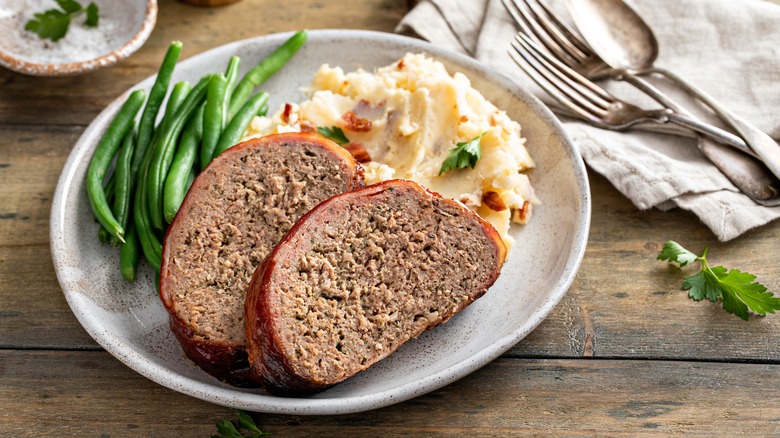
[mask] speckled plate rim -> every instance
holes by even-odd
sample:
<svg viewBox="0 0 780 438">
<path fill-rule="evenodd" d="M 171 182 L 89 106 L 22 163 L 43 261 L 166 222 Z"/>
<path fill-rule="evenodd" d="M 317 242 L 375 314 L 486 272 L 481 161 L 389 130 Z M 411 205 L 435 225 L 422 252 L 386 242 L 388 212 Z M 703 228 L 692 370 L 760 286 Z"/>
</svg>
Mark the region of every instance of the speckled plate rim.
<svg viewBox="0 0 780 438">
<path fill-rule="evenodd" d="M 409 383 L 366 395 L 335 398 L 286 398 L 247 392 L 222 386 L 205 384 L 174 372 L 147 359 L 110 333 L 105 326 L 79 309 L 75 295 L 78 291 L 67 287 L 62 266 L 67 253 L 64 243 L 64 222 L 67 190 L 76 176 L 77 163 L 88 158 L 87 154 L 98 140 L 102 130 L 118 110 L 130 91 L 125 92 L 103 110 L 90 125 L 79 140 L 65 163 L 56 188 L 51 213 L 50 234 L 52 255 L 56 272 L 65 296 L 75 315 L 84 328 L 104 349 L 138 373 L 166 387 L 212 403 L 234 408 L 268 413 L 308 415 L 324 415 L 353 413 L 379 408 L 410 399 L 443 387 L 475 371 L 495 359 L 525 337 L 544 320 L 563 297 L 573 282 L 585 252 L 589 233 L 591 212 L 590 189 L 584 162 L 558 120 L 541 101 L 506 77 L 493 71 L 471 58 L 442 49 L 423 41 L 398 35 L 371 31 L 341 30 L 317 30 L 309 32 L 309 39 L 336 39 L 361 43 L 396 44 L 416 49 L 479 72 L 491 81 L 508 90 L 542 120 L 562 147 L 566 159 L 572 167 L 578 190 L 579 212 L 571 234 L 572 246 L 569 253 L 561 258 L 561 273 L 553 287 L 548 290 L 544 303 L 535 310 L 530 317 L 505 336 L 454 365 Z M 215 51 L 229 49 L 266 40 L 279 45 L 292 34 L 281 33 L 239 41 L 215 48 L 184 61 L 189 62 L 198 57 L 207 57 Z M 136 85 L 133 89 L 151 85 L 153 76 Z"/>
<path fill-rule="evenodd" d="M 34 76 L 68 76 L 81 74 L 114 64 L 121 60 L 126 58 L 142 47 L 150 35 L 156 24 L 158 9 L 157 0 L 146 0 L 146 9 L 143 21 L 137 33 L 121 47 L 97 58 L 78 62 L 59 64 L 44 64 L 27 61 L 14 57 L 0 48 L 0 66 L 21 73 Z"/>
</svg>

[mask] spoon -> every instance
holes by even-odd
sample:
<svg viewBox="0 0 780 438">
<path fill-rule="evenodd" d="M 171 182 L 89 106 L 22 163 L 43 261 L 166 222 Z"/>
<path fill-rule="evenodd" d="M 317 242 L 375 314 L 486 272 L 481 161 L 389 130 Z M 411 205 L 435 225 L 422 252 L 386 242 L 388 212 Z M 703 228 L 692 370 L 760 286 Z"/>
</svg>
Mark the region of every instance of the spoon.
<svg viewBox="0 0 780 438">
<path fill-rule="evenodd" d="M 597 54 L 610 66 L 617 69 L 625 69 L 629 74 L 642 75 L 654 73 L 664 76 L 705 103 L 740 135 L 775 176 L 780 179 L 780 146 L 770 137 L 762 131 L 725 107 L 713 98 L 668 70 L 654 66 L 659 50 L 659 45 L 651 29 L 633 9 L 621 0 L 566 0 L 574 21 L 583 37 Z"/>
</svg>

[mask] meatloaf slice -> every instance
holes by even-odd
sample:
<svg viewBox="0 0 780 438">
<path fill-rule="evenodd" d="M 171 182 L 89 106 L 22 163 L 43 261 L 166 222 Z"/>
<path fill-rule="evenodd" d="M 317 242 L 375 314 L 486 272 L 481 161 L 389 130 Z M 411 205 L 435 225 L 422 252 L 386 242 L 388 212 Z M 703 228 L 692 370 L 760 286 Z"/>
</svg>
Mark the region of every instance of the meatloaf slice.
<svg viewBox="0 0 780 438">
<path fill-rule="evenodd" d="M 325 199 L 363 185 L 361 168 L 346 150 L 329 140 L 313 135 L 295 133 L 274 135 L 247 141 L 231 148 L 216 158 L 195 180 L 176 216 L 168 228 L 164 242 L 160 279 L 160 297 L 170 316 L 170 325 L 188 357 L 210 374 L 235 385 L 248 384 L 248 366 L 245 349 L 244 306 L 245 294 L 255 268 L 300 217 Z"/>
<path fill-rule="evenodd" d="M 271 393 L 282 395 L 304 395 L 327 389 L 388 356 L 406 341 L 447 320 L 485 293 L 498 277 L 506 252 L 503 242 L 493 227 L 457 201 L 446 199 L 411 181 L 391 180 L 343 194 L 325 201 L 301 218 L 258 268 L 253 276 L 245 304 L 248 353 L 252 376 Z"/>
</svg>

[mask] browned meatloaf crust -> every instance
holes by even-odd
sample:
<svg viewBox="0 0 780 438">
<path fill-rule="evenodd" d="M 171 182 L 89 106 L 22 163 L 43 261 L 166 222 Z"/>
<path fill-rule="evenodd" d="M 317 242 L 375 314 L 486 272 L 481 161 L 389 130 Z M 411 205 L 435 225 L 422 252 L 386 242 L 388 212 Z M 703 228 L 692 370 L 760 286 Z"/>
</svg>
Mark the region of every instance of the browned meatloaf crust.
<svg viewBox="0 0 780 438">
<path fill-rule="evenodd" d="M 406 341 L 447 320 L 485 293 L 498 276 L 507 251 L 495 228 L 458 202 L 444 198 L 411 181 L 392 180 L 337 196 L 322 203 L 302 218 L 255 271 L 245 303 L 248 354 L 252 376 L 271 393 L 282 395 L 304 395 L 327 389 L 388 356 Z"/>
<path fill-rule="evenodd" d="M 235 385 L 246 385 L 248 381 L 248 366 L 245 349 L 244 306 L 245 294 L 255 268 L 300 217 L 325 199 L 363 185 L 361 168 L 345 150 L 329 140 L 308 134 L 295 133 L 269 136 L 247 141 L 231 148 L 216 158 L 195 180 L 166 234 L 163 248 L 160 281 L 160 297 L 170 316 L 170 325 L 188 357 L 210 374 Z"/>
</svg>

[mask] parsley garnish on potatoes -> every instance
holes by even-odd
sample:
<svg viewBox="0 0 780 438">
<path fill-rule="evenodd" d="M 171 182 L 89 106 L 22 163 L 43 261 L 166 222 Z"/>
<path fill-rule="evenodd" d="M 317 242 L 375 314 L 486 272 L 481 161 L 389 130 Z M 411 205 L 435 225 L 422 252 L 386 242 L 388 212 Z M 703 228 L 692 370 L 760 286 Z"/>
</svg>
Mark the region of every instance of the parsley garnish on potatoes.
<svg viewBox="0 0 780 438">
<path fill-rule="evenodd" d="M 485 135 L 485 131 L 483 133 L 466 142 L 461 142 L 457 143 L 456 147 L 450 150 L 448 158 L 443 162 L 438 174 L 438 176 L 455 169 L 460 169 L 468 167 L 474 168 L 477 162 L 481 157 L 481 138 Z"/>
<path fill-rule="evenodd" d="M 318 132 L 323 136 L 333 141 L 342 146 L 349 143 L 350 141 L 346 136 L 341 128 L 336 126 L 330 127 L 317 127 Z"/>
</svg>

